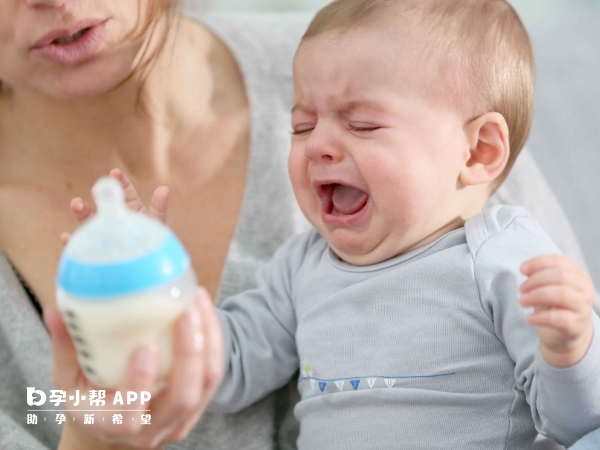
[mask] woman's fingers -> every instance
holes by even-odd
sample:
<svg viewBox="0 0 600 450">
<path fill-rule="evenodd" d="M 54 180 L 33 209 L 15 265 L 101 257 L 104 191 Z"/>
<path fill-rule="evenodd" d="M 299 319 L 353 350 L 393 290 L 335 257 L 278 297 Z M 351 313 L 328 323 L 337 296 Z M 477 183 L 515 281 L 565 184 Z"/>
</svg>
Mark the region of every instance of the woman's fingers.
<svg viewBox="0 0 600 450">
<path fill-rule="evenodd" d="M 152 414 L 148 397 L 142 405 L 142 396 L 152 393 L 157 382 L 159 370 L 159 349 L 154 345 L 146 344 L 136 348 L 130 358 L 126 373 L 119 389 L 120 392 L 135 392 L 138 396 L 137 400 L 128 405 L 127 409 L 135 410 L 128 414 L 123 410 L 123 424 L 116 427 L 108 422 L 104 430 L 107 436 L 130 436 L 133 442 L 145 446 L 153 433 L 155 425 L 142 425 L 140 418 L 142 414 Z"/>
<path fill-rule="evenodd" d="M 206 368 L 205 355 L 205 341 L 202 331 L 202 319 L 197 300 L 192 307 L 180 318 L 175 329 L 174 350 L 174 359 L 168 382 L 168 387 L 160 394 L 155 403 L 158 407 L 155 412 L 157 424 L 169 424 L 159 436 L 159 442 L 172 441 L 172 436 L 183 426 L 188 423 L 190 417 L 196 416 L 198 412 L 202 412 L 201 406 L 204 399 L 204 381 Z"/>
<path fill-rule="evenodd" d="M 164 224 L 166 224 L 167 216 L 168 204 L 169 190 L 167 186 L 159 186 L 154 192 L 150 201 L 148 208 L 148 214 L 153 217 L 160 221 Z"/>
<path fill-rule="evenodd" d="M 195 303 L 183 316 L 176 327 L 174 345 L 174 358 L 172 370 L 169 379 L 169 387 L 165 396 L 167 400 L 172 400 L 190 412 L 198 405 L 202 389 L 205 370 L 204 351 L 205 345 L 202 330 L 202 321 L 198 307 Z"/>
<path fill-rule="evenodd" d="M 201 287 L 198 294 L 198 303 L 200 307 L 205 339 L 205 360 L 206 374 L 204 378 L 204 385 L 202 399 L 199 409 L 171 434 L 170 440 L 176 442 L 180 441 L 186 438 L 197 423 L 210 402 L 219 386 L 222 379 L 224 367 L 223 343 L 220 323 L 213 306 L 213 303 L 207 291 Z"/>
<path fill-rule="evenodd" d="M 210 400 L 218 388 L 222 380 L 224 371 L 224 361 L 223 336 L 219 319 L 210 296 L 206 290 L 202 287 L 198 297 L 203 319 L 204 333 L 206 337 L 206 353 L 207 375 L 205 378 L 205 389 L 209 395 L 208 398 Z"/>
<path fill-rule="evenodd" d="M 140 401 L 127 407 L 130 412 L 123 411 L 123 423 L 117 427 L 108 422 L 99 422 L 90 429 L 95 437 L 109 443 L 126 443 L 135 448 L 156 448 L 169 442 L 183 439 L 196 424 L 215 391 L 222 371 L 223 360 L 220 327 L 209 296 L 205 290 L 199 289 L 193 306 L 179 319 L 174 333 L 172 370 L 166 387 L 158 393 L 153 392 L 157 385 L 159 358 L 158 350 L 155 346 L 145 345 L 138 348 L 132 356 L 120 391 L 141 393 L 146 391 L 152 394 L 151 402 L 142 405 Z M 45 321 L 52 336 L 54 377 L 58 388 L 66 390 L 80 389 L 87 382 L 79 368 L 75 347 L 58 312 L 50 310 L 46 313 Z M 142 425 L 139 417 L 142 413 L 151 415 L 151 425 Z M 106 397 L 111 399 L 115 392 L 110 391 Z M 205 341 L 205 336 L 210 338 L 210 344 Z M 219 362 L 214 366 L 213 358 Z"/>
<path fill-rule="evenodd" d="M 146 392 L 152 392 L 158 378 L 159 366 L 159 353 L 158 348 L 154 345 L 146 344 L 137 348 L 133 353 L 130 359 L 122 385 L 121 391 Z"/>
</svg>

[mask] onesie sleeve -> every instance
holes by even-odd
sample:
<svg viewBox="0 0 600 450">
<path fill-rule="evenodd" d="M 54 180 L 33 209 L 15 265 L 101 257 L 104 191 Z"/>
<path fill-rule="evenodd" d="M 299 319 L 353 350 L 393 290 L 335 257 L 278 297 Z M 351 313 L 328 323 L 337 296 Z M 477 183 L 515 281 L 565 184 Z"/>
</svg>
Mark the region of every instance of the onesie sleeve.
<svg viewBox="0 0 600 450">
<path fill-rule="evenodd" d="M 297 323 L 293 300 L 294 296 L 294 280 L 302 265 L 307 248 L 314 237 L 315 231 L 292 238 L 277 251 L 271 261 L 257 272 L 257 288 L 236 295 L 224 301 L 217 310 L 223 332 L 225 361 L 224 379 L 210 407 L 208 412 L 237 412 L 247 407 L 263 397 L 288 383 L 293 374 L 298 370 L 299 365 L 295 339 Z"/>
<path fill-rule="evenodd" d="M 484 311 L 493 323 L 495 334 L 506 347 L 509 355 L 515 364 L 514 374 L 516 387 L 524 392 L 531 409 L 533 419 L 538 432 L 568 446 L 593 430 L 600 427 L 600 379 L 597 375 L 600 365 L 600 322 L 593 312 L 594 338 L 590 348 L 582 360 L 571 368 L 557 369 L 549 366 L 543 359 L 539 350 L 539 339 L 536 328 L 526 323 L 526 316 L 530 311 L 521 307 L 519 303 L 519 286 L 527 278 L 519 272 L 523 262 L 541 255 L 561 253 L 539 226 L 523 208 L 500 206 L 490 209 L 466 224 L 467 240 L 473 257 L 474 273 Z"/>
</svg>

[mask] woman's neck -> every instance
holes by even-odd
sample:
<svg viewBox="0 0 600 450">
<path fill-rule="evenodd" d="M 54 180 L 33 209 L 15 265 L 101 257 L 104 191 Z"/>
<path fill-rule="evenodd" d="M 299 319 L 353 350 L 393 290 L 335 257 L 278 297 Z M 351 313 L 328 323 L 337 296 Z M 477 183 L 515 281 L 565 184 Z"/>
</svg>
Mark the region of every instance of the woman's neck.
<svg viewBox="0 0 600 450">
<path fill-rule="evenodd" d="M 179 154 L 193 141 L 202 141 L 202 134 L 209 135 L 214 124 L 247 103 L 241 77 L 227 49 L 206 30 L 196 24 L 181 20 L 173 31 L 162 52 L 151 66 L 143 83 L 137 74 L 112 91 L 94 97 L 72 100 L 64 100 L 48 97 L 36 92 L 5 90 L 6 94 L 0 102 L 1 156 L 4 160 L 7 152 L 12 152 L 12 162 L 20 159 L 36 162 L 49 170 L 77 166 L 83 163 L 88 166 L 116 164 L 139 178 L 149 178 L 166 181 L 172 164 L 184 159 Z M 199 153 L 196 159 L 199 167 L 217 167 L 219 159 L 228 156 L 209 151 Z M 230 89 L 237 83 L 238 89 Z"/>
</svg>

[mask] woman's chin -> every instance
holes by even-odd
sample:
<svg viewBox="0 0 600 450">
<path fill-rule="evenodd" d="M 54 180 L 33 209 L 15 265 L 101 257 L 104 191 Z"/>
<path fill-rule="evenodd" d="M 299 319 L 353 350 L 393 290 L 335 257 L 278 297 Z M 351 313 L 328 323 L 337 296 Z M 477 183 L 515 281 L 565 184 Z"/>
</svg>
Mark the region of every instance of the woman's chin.
<svg viewBox="0 0 600 450">
<path fill-rule="evenodd" d="M 76 67 L 68 67 L 46 72 L 39 72 L 34 82 L 34 89 L 50 97 L 65 100 L 72 100 L 103 95 L 123 85 L 123 83 L 132 73 L 131 60 L 117 64 L 108 64 L 100 59 L 96 61 L 91 61 Z"/>
<path fill-rule="evenodd" d="M 66 86 L 62 85 L 55 86 L 54 88 L 47 88 L 43 89 L 43 93 L 49 97 L 59 100 L 70 100 L 68 101 L 97 97 L 107 93 L 114 89 L 119 83 L 110 83 L 102 82 L 94 83 L 89 81 L 79 84 L 73 83 Z"/>
</svg>

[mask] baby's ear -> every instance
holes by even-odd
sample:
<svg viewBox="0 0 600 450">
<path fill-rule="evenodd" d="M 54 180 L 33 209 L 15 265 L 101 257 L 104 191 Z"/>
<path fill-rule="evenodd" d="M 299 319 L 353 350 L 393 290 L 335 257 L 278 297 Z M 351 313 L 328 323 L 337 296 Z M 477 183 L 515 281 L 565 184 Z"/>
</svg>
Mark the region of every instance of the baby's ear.
<svg viewBox="0 0 600 450">
<path fill-rule="evenodd" d="M 508 162 L 510 151 L 508 124 L 501 114 L 496 112 L 491 112 L 478 117 L 467 124 L 465 129 L 469 144 L 469 152 L 466 163 L 459 175 L 459 180 L 465 185 L 470 186 L 491 183 L 501 175 Z"/>
</svg>

